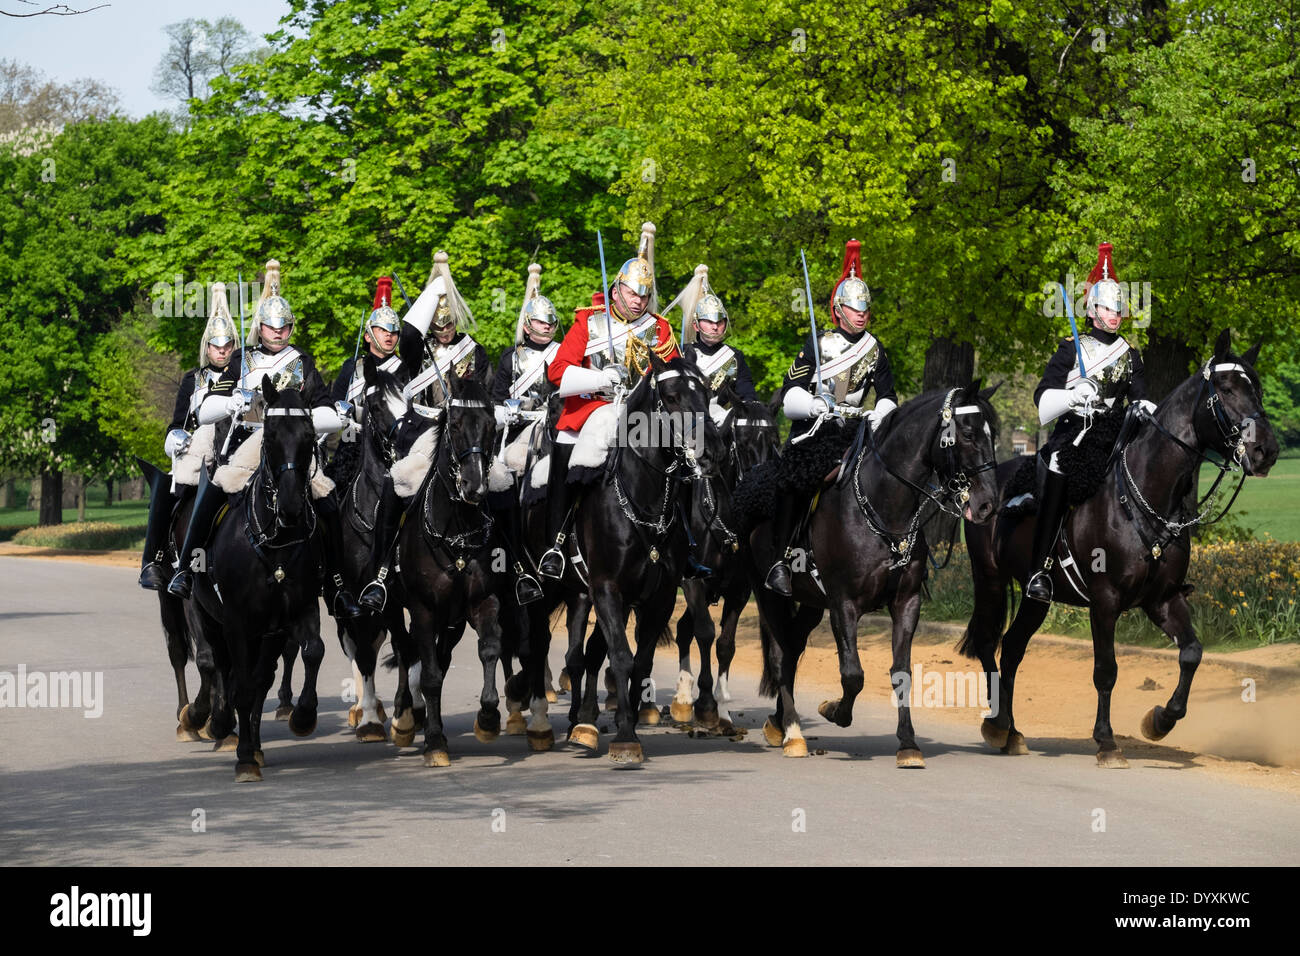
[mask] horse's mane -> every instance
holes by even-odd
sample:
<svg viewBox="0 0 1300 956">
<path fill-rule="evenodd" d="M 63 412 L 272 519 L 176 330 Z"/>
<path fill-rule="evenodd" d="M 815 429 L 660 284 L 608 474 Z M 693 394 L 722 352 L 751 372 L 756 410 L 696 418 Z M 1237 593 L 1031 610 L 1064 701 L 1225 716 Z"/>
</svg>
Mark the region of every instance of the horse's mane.
<svg viewBox="0 0 1300 956">
<path fill-rule="evenodd" d="M 653 368 L 648 368 L 646 373 L 632 390 L 627 399 L 627 408 L 640 408 L 649 402 L 650 387 L 649 381 L 654 373 Z M 703 374 L 695 363 L 679 355 L 663 363 L 666 370 L 675 370 L 692 377 L 702 386 L 707 388 L 707 383 Z"/>
<path fill-rule="evenodd" d="M 907 421 L 909 428 L 916 416 L 923 413 L 936 414 L 941 406 L 950 389 L 945 387 L 930 390 L 902 403 L 894 412 L 887 416 L 875 434 L 878 440 L 886 439 L 895 429 L 904 427 L 903 422 Z M 980 410 L 992 433 L 993 440 L 996 444 L 1000 429 L 1000 419 L 990 399 L 980 396 L 977 389 L 971 397 Z M 959 389 L 958 395 L 953 398 L 955 402 L 959 400 L 964 389 Z"/>
<path fill-rule="evenodd" d="M 456 377 L 451 385 L 452 396 L 468 401 L 485 402 L 490 407 L 492 403 L 488 389 L 476 378 L 468 377 L 462 378 Z"/>
</svg>

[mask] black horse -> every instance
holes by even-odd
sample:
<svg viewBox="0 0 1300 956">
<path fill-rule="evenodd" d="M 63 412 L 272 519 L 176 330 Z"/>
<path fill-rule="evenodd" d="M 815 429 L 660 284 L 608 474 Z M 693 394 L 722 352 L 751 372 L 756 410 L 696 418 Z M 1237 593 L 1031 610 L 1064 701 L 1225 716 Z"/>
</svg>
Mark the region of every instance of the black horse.
<svg viewBox="0 0 1300 956">
<path fill-rule="evenodd" d="M 690 509 L 691 483 L 713 468 L 715 453 L 704 439 L 709 391 L 695 365 L 678 357 L 666 362 L 651 353 L 646 374 L 626 398 L 626 441 L 619 440 L 601 477 L 586 487 L 574 510 L 571 533 L 566 540 L 566 571 L 560 583 L 546 587 L 546 597 L 527 606 L 529 618 L 524 674 L 534 701 L 545 691 L 545 664 L 550 641 L 549 615 L 559 604 L 572 602 L 569 632 L 585 628 L 588 606 L 595 609 L 598 624 L 586 646 L 572 638 L 565 668 L 572 691 L 570 742 L 594 751 L 598 746 L 594 689 L 590 683 L 608 649 L 617 695 L 616 734 L 608 755 L 618 764 L 636 765 L 645 759 L 635 728 L 638 718 L 658 720 L 650 674 L 656 645 L 671 638 L 668 629 L 678 586 L 687 563 L 688 537 L 682 517 Z M 544 508 L 532 507 L 525 515 L 529 546 L 538 554 L 543 548 Z M 636 609 L 636 651 L 634 656 L 625 631 L 630 610 Z"/>
<path fill-rule="evenodd" d="M 711 578 L 688 578 L 681 583 L 686 607 L 676 625 L 679 656 L 679 674 L 676 692 L 670 706 L 671 717 L 682 724 L 694 720 L 704 729 L 726 735 L 736 732 L 725 705 L 731 698 L 727 685 L 730 665 L 734 657 L 736 626 L 752 592 L 748 572 L 748 541 L 739 533 L 731 496 L 738 482 L 754 467 L 777 457 L 780 445 L 778 424 L 769 404 L 743 401 L 725 386 L 721 398 L 731 409 L 721 423 L 720 438 L 724 451 L 716 476 L 707 477 L 695 485 L 691 511 L 691 531 L 700 545 L 699 562 L 713 571 Z M 701 664 L 697 683 L 691 671 L 691 642 L 699 645 Z M 709 605 L 723 601 L 720 634 L 715 628 Z M 715 636 L 717 653 L 716 693 L 711 667 Z M 698 683 L 698 695 L 692 694 Z"/>
<path fill-rule="evenodd" d="M 212 649 L 217 670 L 228 676 L 238 721 L 236 782 L 261 781 L 260 723 L 263 705 L 274 681 L 276 664 L 289 638 L 301 648 L 307 678 L 289 721 L 290 730 L 303 737 L 315 729 L 318 699 L 314 682 L 325 650 L 319 634 L 319 555 L 312 541 L 317 518 L 310 497 L 310 475 L 318 463 L 311 413 L 298 389 L 278 390 L 268 376 L 263 378 L 264 418 L 261 460 L 247 487 L 233 496 L 211 536 L 205 553 L 206 573 L 198 575 L 191 604 L 197 609 L 203 638 Z M 219 741 L 229 733 L 233 721 L 226 698 L 213 699 L 212 733 Z"/>
<path fill-rule="evenodd" d="M 1117 674 L 1113 632 L 1121 612 L 1137 606 L 1179 646 L 1180 680 L 1165 707 L 1155 706 L 1142 720 L 1142 732 L 1151 740 L 1160 740 L 1185 716 L 1190 686 L 1203 652 L 1191 623 L 1184 580 L 1189 565 L 1191 530 L 1212 512 L 1215 491 L 1196 516 L 1181 513 L 1181 504 L 1192 490 L 1208 449 L 1223 457 L 1215 492 L 1229 470 L 1238 469 L 1244 475 L 1266 475 L 1278 456 L 1278 445 L 1262 407 L 1259 378 L 1254 370 L 1259 344 L 1240 357 L 1231 353 L 1229 331 L 1219 335 L 1212 358 L 1168 396 L 1151 416 L 1131 408 L 1134 422 L 1122 433 L 1101 489 L 1066 517 L 1051 574 L 1056 601 L 1089 608 L 1094 654 L 1093 682 L 1099 699 L 1093 737 L 1099 747 L 1097 762 L 1104 767 L 1127 767 L 1110 725 L 1110 698 Z M 966 526 L 975 588 L 975 607 L 958 651 L 980 660 L 990 677 L 997 673 L 999 709 L 981 725 L 985 742 L 1010 754 L 1029 753 L 1012 717 L 1016 674 L 1029 640 L 1045 619 L 1049 604 L 1025 600 L 1003 637 L 1010 581 L 1025 582 L 1036 520 L 1002 501 L 997 520 L 983 527 Z M 1004 492 L 1022 458 L 999 468 L 999 484 Z M 1001 670 L 998 674 L 995 653 L 1001 636 Z"/>
<path fill-rule="evenodd" d="M 863 614 L 886 605 L 893 621 L 891 678 L 898 707 L 898 767 L 924 767 L 924 760 L 915 740 L 910 716 L 911 644 L 918 620 L 930 546 L 923 527 L 942 512 L 980 522 L 988 520 L 997 502 L 993 454 L 997 417 L 988 399 L 998 386 L 980 391 L 978 380 L 965 387 L 927 392 L 898 407 L 873 431 L 860 419 L 854 449 L 836 484 L 822 489 L 801 542 L 807 559 L 795 559 L 793 597 L 785 598 L 763 587 L 764 575 L 786 543 L 773 541 L 770 522 L 758 525 L 750 535 L 753 580 L 759 610 L 764 662 L 759 692 L 777 697 L 776 711 L 763 727 L 765 740 L 793 758 L 808 755 L 796 713 L 793 688 L 797 665 L 811 632 L 828 608 L 838 653 L 843 696 L 818 707 L 819 714 L 840 726 L 850 726 L 854 701 L 865 683 L 857 646 L 858 621 Z"/>
<path fill-rule="evenodd" d="M 420 665 L 419 681 L 425 704 L 425 766 L 444 767 L 450 764 L 442 716 L 442 686 L 453 652 L 468 623 L 477 635 L 480 660 L 484 669 L 484 685 L 474 731 L 480 739 L 493 739 L 501 730 L 495 672 L 506 648 L 503 623 L 519 613 L 512 601 L 513 587 L 503 556 L 504 548 L 485 503 L 495 430 L 493 408 L 486 390 L 474 380 L 453 375 L 448 375 L 449 400 L 444 407 L 443 429 L 430 470 L 398 536 L 401 593 L 411 614 L 410 640 L 404 641 L 393 635 L 399 665 L 409 665 L 417 654 Z M 408 709 L 401 686 L 395 706 L 394 740 L 400 744 L 410 742 L 406 724 Z M 554 739 L 549 726 L 529 726 L 529 744 L 535 750 L 551 749 Z M 545 722 L 545 695 L 533 702 L 534 718 Z"/>
</svg>

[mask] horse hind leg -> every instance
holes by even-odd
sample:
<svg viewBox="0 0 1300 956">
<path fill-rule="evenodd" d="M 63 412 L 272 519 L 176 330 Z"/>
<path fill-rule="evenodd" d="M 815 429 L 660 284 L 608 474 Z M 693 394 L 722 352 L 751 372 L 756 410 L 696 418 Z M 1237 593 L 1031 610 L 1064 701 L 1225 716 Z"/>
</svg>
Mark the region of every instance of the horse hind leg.
<svg viewBox="0 0 1300 956">
<path fill-rule="evenodd" d="M 749 591 L 746 585 L 742 594 L 734 600 L 730 594 L 724 601 L 722 620 L 719 636 L 715 646 L 716 650 L 718 674 L 715 695 L 718 704 L 719 718 L 718 733 L 729 736 L 735 734 L 735 726 L 727 706 L 733 699 L 729 691 L 729 671 L 736 649 L 735 636 L 741 611 L 748 601 Z"/>
<path fill-rule="evenodd" d="M 297 641 L 287 641 L 282 657 L 283 669 L 281 681 L 278 691 L 278 704 L 275 714 L 275 720 L 280 721 L 288 720 L 293 712 L 292 677 L 294 666 L 298 653 Z"/>
<path fill-rule="evenodd" d="M 1015 681 L 1030 639 L 1046 618 L 1050 605 L 1037 601 L 1027 600 L 1021 602 L 1015 618 L 1002 639 L 1000 672 L 991 671 L 989 697 L 992 714 L 982 722 L 981 731 L 987 744 L 1007 755 L 1025 755 L 1029 752 L 1023 736 L 1016 727 L 1013 713 Z M 994 694 L 993 680 L 996 676 L 996 710 L 992 706 Z"/>
<path fill-rule="evenodd" d="M 1164 708 L 1156 704 L 1144 717 L 1141 724 L 1142 733 L 1148 740 L 1157 741 L 1163 739 L 1186 714 L 1191 685 L 1202 656 L 1202 647 L 1191 624 L 1190 612 L 1184 593 L 1180 591 L 1164 603 L 1144 608 L 1150 619 L 1175 641 L 1179 649 L 1179 682 Z"/>
</svg>

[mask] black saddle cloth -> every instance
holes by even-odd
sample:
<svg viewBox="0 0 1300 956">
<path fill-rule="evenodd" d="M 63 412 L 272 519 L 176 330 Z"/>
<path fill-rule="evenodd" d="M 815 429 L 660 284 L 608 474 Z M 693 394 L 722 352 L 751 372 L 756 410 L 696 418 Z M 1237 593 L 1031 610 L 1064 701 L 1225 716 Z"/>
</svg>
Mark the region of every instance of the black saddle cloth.
<svg viewBox="0 0 1300 956">
<path fill-rule="evenodd" d="M 837 467 L 854 440 L 858 425 L 836 421 L 824 422 L 815 435 L 797 443 L 786 443 L 779 458 L 761 463 L 748 471 L 733 492 L 733 509 L 739 526 L 738 533 L 745 534 L 775 514 L 778 496 L 789 496 L 796 499 L 807 499 L 822 487 L 827 475 Z"/>
<path fill-rule="evenodd" d="M 1049 455 L 1051 450 L 1057 450 L 1059 466 L 1067 480 L 1067 501 L 1070 506 L 1080 505 L 1096 493 L 1105 479 L 1109 463 L 1122 427 L 1124 416 L 1120 414 L 1110 414 L 1097 417 L 1078 446 L 1068 442 L 1054 448 L 1049 441 L 1042 454 Z M 1003 491 L 1003 501 L 1008 501 L 1024 494 L 1033 495 L 1037 493 L 1037 456 L 1025 456 Z M 1032 513 L 1037 507 L 1033 505 L 1019 507 L 1015 510 L 1020 513 Z"/>
</svg>

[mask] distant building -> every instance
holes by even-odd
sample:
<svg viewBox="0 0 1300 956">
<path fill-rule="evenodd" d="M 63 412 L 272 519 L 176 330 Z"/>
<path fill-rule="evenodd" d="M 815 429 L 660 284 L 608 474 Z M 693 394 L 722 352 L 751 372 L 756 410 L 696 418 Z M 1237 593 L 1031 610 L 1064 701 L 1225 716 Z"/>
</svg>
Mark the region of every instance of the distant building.
<svg viewBox="0 0 1300 956">
<path fill-rule="evenodd" d="M 1014 429 L 1011 438 L 1013 454 L 1020 455 L 1036 454 L 1038 448 L 1037 441 L 1038 437 L 1036 433 L 1029 433 L 1022 429 Z"/>
</svg>

